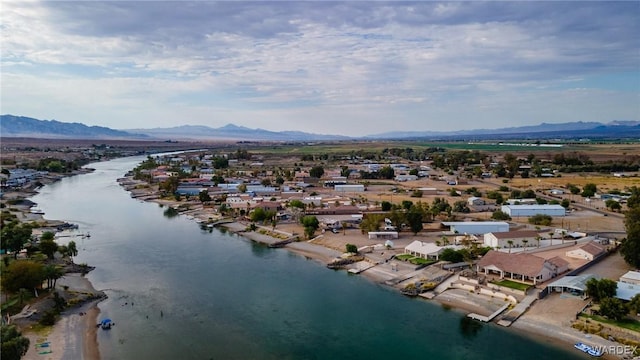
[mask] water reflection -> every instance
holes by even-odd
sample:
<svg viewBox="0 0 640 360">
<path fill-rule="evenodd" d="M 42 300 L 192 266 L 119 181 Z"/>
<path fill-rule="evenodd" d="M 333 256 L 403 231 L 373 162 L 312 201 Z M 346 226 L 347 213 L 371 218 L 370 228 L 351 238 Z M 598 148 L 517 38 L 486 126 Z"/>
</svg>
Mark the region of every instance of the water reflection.
<svg viewBox="0 0 640 360">
<path fill-rule="evenodd" d="M 180 213 L 176 209 L 172 207 L 168 207 L 163 213 L 165 217 L 170 218 L 176 217 Z"/>
<path fill-rule="evenodd" d="M 466 316 L 465 316 L 460 319 L 460 330 L 462 335 L 466 338 L 472 338 L 476 337 L 481 330 L 482 330 L 483 326 L 479 321 L 472 319 Z"/>
</svg>

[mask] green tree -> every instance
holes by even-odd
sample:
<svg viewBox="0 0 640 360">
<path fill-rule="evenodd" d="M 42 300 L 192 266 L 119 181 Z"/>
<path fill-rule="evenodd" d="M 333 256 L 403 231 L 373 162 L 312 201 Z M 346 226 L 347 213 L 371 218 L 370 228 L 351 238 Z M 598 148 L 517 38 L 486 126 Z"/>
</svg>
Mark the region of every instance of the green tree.
<svg viewBox="0 0 640 360">
<path fill-rule="evenodd" d="M 403 209 L 408 210 L 413 206 L 413 202 L 409 200 L 403 200 L 401 203 Z"/>
<path fill-rule="evenodd" d="M 21 334 L 15 325 L 2 325 L 0 331 L 2 360 L 19 360 L 23 356 L 24 356 L 29 348 L 30 340 Z"/>
<path fill-rule="evenodd" d="M 610 298 L 615 296 L 617 291 L 617 284 L 615 281 L 608 279 L 599 279 L 592 278 L 587 281 L 586 286 L 586 294 L 592 298 L 595 302 L 599 302 L 606 298 Z"/>
<path fill-rule="evenodd" d="M 502 221 L 507 220 L 511 220 L 511 217 L 506 213 L 500 210 L 497 210 L 493 212 L 491 217 L 492 219 Z"/>
<path fill-rule="evenodd" d="M 409 227 L 411 231 L 416 235 L 423 229 L 423 222 L 424 212 L 422 208 L 415 205 L 413 205 L 406 214 L 406 219 Z"/>
<path fill-rule="evenodd" d="M 77 256 L 78 254 L 77 246 L 76 245 L 75 241 L 70 241 L 67 245 L 67 246 L 68 255 L 71 257 Z"/>
<path fill-rule="evenodd" d="M 568 209 L 569 208 L 571 203 L 570 200 L 565 198 L 565 199 L 562 200 L 561 205 L 562 206 L 566 209 Z"/>
<path fill-rule="evenodd" d="M 587 197 L 592 197 L 596 194 L 597 190 L 597 188 L 596 184 L 592 183 L 589 183 L 585 184 L 582 191 L 581 196 L 586 198 Z"/>
<path fill-rule="evenodd" d="M 198 197 L 199 197 L 199 201 L 203 203 L 208 202 L 209 202 L 212 200 L 207 190 L 202 190 L 201 192 L 200 190 Z"/>
<path fill-rule="evenodd" d="M 529 218 L 528 221 L 530 224 L 537 225 L 549 226 L 552 222 L 553 218 L 551 216 L 544 214 L 537 214 Z"/>
<path fill-rule="evenodd" d="M 381 210 L 384 211 L 390 211 L 392 207 L 392 204 L 390 202 L 386 201 L 382 201 L 381 206 Z"/>
<path fill-rule="evenodd" d="M 632 315 L 640 314 L 640 294 L 636 294 L 629 302 L 627 306 Z"/>
<path fill-rule="evenodd" d="M 58 248 L 58 244 L 53 240 L 41 240 L 39 246 L 41 252 L 46 255 L 49 259 L 53 259 L 54 255 Z"/>
<path fill-rule="evenodd" d="M 349 244 L 346 244 L 346 252 L 351 253 L 358 253 L 358 249 L 356 245 L 347 243 Z"/>
<path fill-rule="evenodd" d="M 640 269 L 640 206 L 635 206 L 626 211 L 625 216 L 625 227 L 627 235 L 626 239 L 621 243 L 620 251 L 625 261 L 630 265 Z"/>
<path fill-rule="evenodd" d="M 14 258 L 17 258 L 17 254 L 23 247 L 26 242 L 31 238 L 32 230 L 31 226 L 27 224 L 21 224 L 17 221 L 13 221 L 1 228 L 0 236 L 1 247 L 6 251 L 12 251 L 14 254 Z"/>
<path fill-rule="evenodd" d="M 379 170 L 380 177 L 383 179 L 393 179 L 395 175 L 394 170 L 391 166 L 385 166 Z"/>
<path fill-rule="evenodd" d="M 33 289 L 40 286 L 45 278 L 43 268 L 44 266 L 40 263 L 28 260 L 23 260 L 19 261 L 12 261 L 2 275 L 2 285 L 8 292 L 16 292 L 21 288 Z"/>
<path fill-rule="evenodd" d="M 170 176 L 169 178 L 159 183 L 159 189 L 162 191 L 166 194 L 174 194 L 177 190 L 180 181 L 178 176 Z"/>
<path fill-rule="evenodd" d="M 454 263 L 456 263 L 464 261 L 463 255 L 459 252 L 451 248 L 445 248 L 442 252 L 439 257 L 440 260 L 447 261 Z"/>
<path fill-rule="evenodd" d="M 319 222 L 316 216 L 304 216 L 301 220 L 302 226 L 303 224 L 305 234 L 307 238 L 308 239 L 312 238 L 319 226 Z"/>
<path fill-rule="evenodd" d="M 571 194 L 575 195 L 579 194 L 581 190 L 580 189 L 578 186 L 571 184 L 567 184 L 567 188 L 568 188 Z"/>
<path fill-rule="evenodd" d="M 50 264 L 43 267 L 43 275 L 47 282 L 47 288 L 55 288 L 57 280 L 64 276 L 64 271 L 59 267 L 55 265 Z"/>
<path fill-rule="evenodd" d="M 238 184 L 237 190 L 241 193 L 245 193 L 247 190 L 247 185 L 243 183 L 239 185 Z"/>
<path fill-rule="evenodd" d="M 621 210 L 622 206 L 621 205 L 618 201 L 611 199 L 609 199 L 605 201 L 605 206 L 608 208 L 612 211 L 617 211 Z"/>
<path fill-rule="evenodd" d="M 363 219 L 361 223 L 360 224 L 360 228 L 363 234 L 364 233 L 370 231 L 378 231 L 380 227 L 380 225 L 384 218 L 384 214 L 367 214 Z"/>
<path fill-rule="evenodd" d="M 612 297 L 609 297 L 601 299 L 600 304 L 600 308 L 599 313 L 604 316 L 610 319 L 617 320 L 621 320 L 628 314 L 628 310 L 624 303 L 620 300 L 616 298 Z"/>
<path fill-rule="evenodd" d="M 324 168 L 321 166 L 313 166 L 309 171 L 309 175 L 312 177 L 317 178 L 321 178 L 324 174 Z"/>
<path fill-rule="evenodd" d="M 634 186 L 630 188 L 630 190 L 631 194 L 627 200 L 627 206 L 630 208 L 640 207 L 640 187 Z"/>
<path fill-rule="evenodd" d="M 49 231 L 45 231 L 41 236 L 41 240 L 54 240 L 55 238 L 55 234 L 53 232 Z"/>
</svg>

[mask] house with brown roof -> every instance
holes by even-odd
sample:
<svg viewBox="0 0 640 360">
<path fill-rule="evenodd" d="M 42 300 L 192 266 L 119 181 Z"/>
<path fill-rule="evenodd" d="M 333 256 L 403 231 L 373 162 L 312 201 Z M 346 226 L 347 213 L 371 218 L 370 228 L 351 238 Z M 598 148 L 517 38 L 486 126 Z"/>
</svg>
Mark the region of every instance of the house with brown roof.
<svg viewBox="0 0 640 360">
<path fill-rule="evenodd" d="M 497 251 L 491 250 L 477 263 L 476 267 L 478 272 L 482 271 L 486 274 L 498 274 L 501 279 L 505 278 L 516 281 L 536 284 L 544 282 L 559 275 L 564 272 L 568 271 L 569 263 L 563 259 L 557 256 L 550 259 L 546 259 L 527 253 L 510 254 Z"/>
<path fill-rule="evenodd" d="M 606 250 L 604 246 L 594 241 L 590 241 L 576 249 L 572 250 L 566 252 L 566 256 L 573 258 L 581 259 L 585 259 L 590 261 L 604 253 Z"/>
<path fill-rule="evenodd" d="M 497 232 L 491 232 L 484 235 L 484 245 L 495 249 L 499 248 L 522 247 L 529 247 L 538 245 L 537 241 L 540 237 L 537 232 L 528 230 L 523 230 L 519 231 Z"/>
</svg>

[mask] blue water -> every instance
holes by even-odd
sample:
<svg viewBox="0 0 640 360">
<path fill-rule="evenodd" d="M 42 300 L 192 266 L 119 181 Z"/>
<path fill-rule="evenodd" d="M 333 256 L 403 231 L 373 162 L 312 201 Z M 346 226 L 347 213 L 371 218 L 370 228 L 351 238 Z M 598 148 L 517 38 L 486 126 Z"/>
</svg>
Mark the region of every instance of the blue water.
<svg viewBox="0 0 640 360">
<path fill-rule="evenodd" d="M 238 236 L 218 231 L 201 230 L 194 222 L 182 216 L 166 218 L 160 205 L 133 200 L 115 181 L 144 158 L 119 159 L 90 165 L 97 170 L 90 174 L 68 178 L 43 188 L 33 199 L 46 214 L 46 218 L 64 220 L 79 224 L 78 232 L 91 234 L 90 238 L 76 240 L 80 251 L 75 260 L 79 263 L 85 262 L 96 267 L 88 276 L 96 288 L 106 291 L 109 298 L 100 304 L 101 318 L 109 317 L 117 324 L 112 330 L 97 332 L 102 359 L 389 359 L 410 358 L 437 359 L 544 359 L 579 358 L 573 349 L 560 349 L 538 342 L 497 326 L 468 320 L 458 312 L 446 310 L 432 302 L 404 297 L 396 291 L 345 272 L 328 270 L 320 264 L 289 252 L 285 249 L 271 249 Z"/>
</svg>

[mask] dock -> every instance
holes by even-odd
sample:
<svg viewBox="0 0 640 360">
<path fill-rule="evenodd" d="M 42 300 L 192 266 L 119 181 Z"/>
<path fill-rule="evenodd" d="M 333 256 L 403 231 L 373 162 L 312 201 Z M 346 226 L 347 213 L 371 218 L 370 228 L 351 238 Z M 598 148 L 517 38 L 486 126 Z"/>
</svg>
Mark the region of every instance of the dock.
<svg viewBox="0 0 640 360">
<path fill-rule="evenodd" d="M 505 304 L 489 316 L 485 316 L 474 313 L 471 313 L 467 315 L 468 317 L 472 319 L 477 320 L 484 322 L 490 322 L 508 308 L 508 307 L 512 304 L 509 303 Z"/>
</svg>

